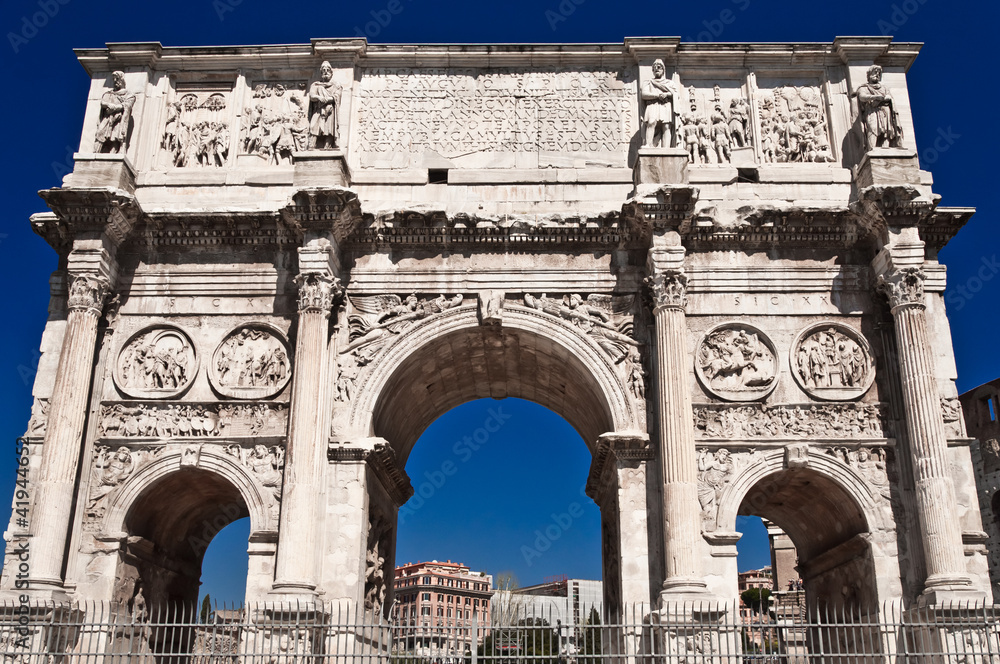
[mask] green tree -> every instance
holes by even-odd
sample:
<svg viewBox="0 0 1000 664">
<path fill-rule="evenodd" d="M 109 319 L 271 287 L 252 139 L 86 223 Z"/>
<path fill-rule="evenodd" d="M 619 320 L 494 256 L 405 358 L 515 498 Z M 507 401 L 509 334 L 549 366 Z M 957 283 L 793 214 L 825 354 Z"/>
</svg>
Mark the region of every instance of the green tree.
<svg viewBox="0 0 1000 664">
<path fill-rule="evenodd" d="M 756 613 L 760 614 L 768 612 L 770 607 L 770 599 L 771 591 L 766 588 L 749 588 L 741 593 L 740 597 L 745 605 Z"/>
<path fill-rule="evenodd" d="M 210 595 L 206 594 L 201 604 L 200 613 L 200 623 L 209 623 L 212 616 L 212 611 Z"/>
<path fill-rule="evenodd" d="M 596 609 L 592 607 L 591 611 L 583 629 L 583 641 L 581 653 L 581 664 L 600 664 L 602 651 L 602 630 L 600 617 Z"/>
</svg>

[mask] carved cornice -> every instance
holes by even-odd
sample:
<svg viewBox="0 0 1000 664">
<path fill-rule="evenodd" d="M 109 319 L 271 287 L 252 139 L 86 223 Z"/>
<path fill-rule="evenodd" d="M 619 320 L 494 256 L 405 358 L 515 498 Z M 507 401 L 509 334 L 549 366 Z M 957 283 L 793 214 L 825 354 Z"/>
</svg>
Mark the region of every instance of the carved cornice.
<svg viewBox="0 0 1000 664">
<path fill-rule="evenodd" d="M 896 270 L 878 276 L 876 287 L 877 292 L 883 294 L 889 301 L 890 307 L 894 312 L 900 307 L 914 307 L 925 308 L 925 289 L 926 275 L 921 268 L 911 267 Z"/>
<path fill-rule="evenodd" d="M 593 454 L 593 458 L 585 490 L 587 494 L 600 504 L 605 490 L 613 479 L 609 475 L 619 461 L 647 461 L 655 458 L 655 453 L 650 443 L 648 434 L 642 433 L 626 433 L 610 433 L 600 436 Z M 617 480 L 614 485 L 617 489 Z"/>
<path fill-rule="evenodd" d="M 884 239 L 888 227 L 920 226 L 933 214 L 941 198 L 937 194 L 925 195 L 917 187 L 910 185 L 874 185 L 861 189 L 858 194 L 858 200 L 851 205 L 861 224 L 877 236 Z"/>
<path fill-rule="evenodd" d="M 604 249 L 640 244 L 643 236 L 630 224 L 616 214 L 582 217 L 538 219 L 490 219 L 461 214 L 449 215 L 443 211 L 398 211 L 389 216 L 377 218 L 366 214 L 364 224 L 348 237 L 346 243 L 350 249 L 366 251 L 383 246 L 444 249 L 459 251 L 469 247 L 480 247 L 488 249 L 527 250 L 569 246 L 581 249 Z"/>
<path fill-rule="evenodd" d="M 826 209 L 804 208 L 785 209 L 762 207 L 750 211 L 741 217 L 736 224 L 722 225 L 710 219 L 696 219 L 686 236 L 685 245 L 690 248 L 705 248 L 723 246 L 753 247 L 790 246 L 815 246 L 825 248 L 850 247 L 869 234 L 866 228 L 860 227 L 855 213 L 848 209 Z"/>
<path fill-rule="evenodd" d="M 342 242 L 358 228 L 362 222 L 361 206 L 356 193 L 350 189 L 339 187 L 309 188 L 299 190 L 293 195 L 289 204 L 281 210 L 281 216 L 287 226 L 299 237 L 309 233 L 331 233 L 333 241 Z"/>
<path fill-rule="evenodd" d="M 920 237 L 931 249 L 938 250 L 945 246 L 961 229 L 976 212 L 975 208 L 937 207 L 933 213 L 923 217 L 918 224 Z"/>
<path fill-rule="evenodd" d="M 328 446 L 328 461 L 333 462 L 365 462 L 398 507 L 403 505 L 414 493 L 408 477 L 397 461 L 392 447 L 386 440 L 378 438 L 360 442 L 356 445 L 331 442 Z"/>
<path fill-rule="evenodd" d="M 653 304 L 654 312 L 663 309 L 674 309 L 685 310 L 688 303 L 687 292 L 688 279 L 684 272 L 683 268 L 672 270 L 664 270 L 646 278 L 644 283 L 649 290 Z"/>
<path fill-rule="evenodd" d="M 696 187 L 681 185 L 663 185 L 647 194 L 630 199 L 622 206 L 622 216 L 631 226 L 635 234 L 647 238 L 653 234 L 673 230 L 684 234 L 688 232 L 700 193 Z"/>
<path fill-rule="evenodd" d="M 343 296 L 344 290 L 339 279 L 323 273 L 310 273 L 298 274 L 294 280 L 299 289 L 299 296 L 298 301 L 300 313 L 311 312 L 318 312 L 329 315 L 335 302 Z"/>
<path fill-rule="evenodd" d="M 68 287 L 68 295 L 67 306 L 70 311 L 80 311 L 93 313 L 96 317 L 100 315 L 103 309 L 105 301 L 110 291 L 110 285 L 107 278 L 90 274 L 75 274 L 71 273 L 67 275 Z"/>
<path fill-rule="evenodd" d="M 196 213 L 170 213 L 162 212 L 148 213 L 133 238 L 133 243 L 145 242 L 147 246 L 191 247 L 222 246 L 230 245 L 239 246 L 293 245 L 298 244 L 298 238 L 281 221 L 280 215 L 275 211 L 252 212 L 238 211 L 221 211 Z"/>
<path fill-rule="evenodd" d="M 135 198 L 123 190 L 107 188 L 55 188 L 38 192 L 56 215 L 54 219 L 46 215 L 38 215 L 32 218 L 33 230 L 59 252 L 67 250 L 76 236 L 85 233 L 103 233 L 117 246 L 128 238 L 142 211 Z"/>
</svg>

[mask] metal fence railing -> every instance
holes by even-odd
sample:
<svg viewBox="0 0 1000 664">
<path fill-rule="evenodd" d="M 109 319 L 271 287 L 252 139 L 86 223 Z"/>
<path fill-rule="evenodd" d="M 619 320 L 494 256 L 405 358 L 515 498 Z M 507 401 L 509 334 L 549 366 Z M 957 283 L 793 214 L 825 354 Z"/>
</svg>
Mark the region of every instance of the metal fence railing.
<svg viewBox="0 0 1000 664">
<path fill-rule="evenodd" d="M 870 612 L 798 607 L 790 611 L 771 605 L 752 610 L 734 603 L 686 603 L 658 610 L 634 606 L 613 619 L 588 609 L 571 617 L 533 612 L 530 606 L 508 608 L 487 622 L 431 617 L 385 620 L 366 612 L 357 613 L 339 603 L 295 604 L 261 604 L 201 611 L 194 607 L 138 608 L 105 603 L 64 605 L 50 604 L 0 605 L 0 664 L 301 664 L 325 662 L 343 664 L 611 664 L 1000 664 L 1000 607 L 974 605 L 905 609 L 893 602 Z"/>
</svg>

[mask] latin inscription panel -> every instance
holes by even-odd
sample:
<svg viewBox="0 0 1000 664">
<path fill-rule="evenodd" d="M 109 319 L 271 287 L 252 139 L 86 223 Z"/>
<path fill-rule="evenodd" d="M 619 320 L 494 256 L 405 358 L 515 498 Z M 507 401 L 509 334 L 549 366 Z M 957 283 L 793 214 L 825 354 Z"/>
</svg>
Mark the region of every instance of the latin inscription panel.
<svg viewBox="0 0 1000 664">
<path fill-rule="evenodd" d="M 509 168 L 621 166 L 637 133 L 636 85 L 633 72 L 613 70 L 550 70 L 502 68 L 488 70 L 468 68 L 370 68 L 363 73 L 355 105 L 357 112 L 352 148 L 362 167 L 434 167 Z"/>
</svg>

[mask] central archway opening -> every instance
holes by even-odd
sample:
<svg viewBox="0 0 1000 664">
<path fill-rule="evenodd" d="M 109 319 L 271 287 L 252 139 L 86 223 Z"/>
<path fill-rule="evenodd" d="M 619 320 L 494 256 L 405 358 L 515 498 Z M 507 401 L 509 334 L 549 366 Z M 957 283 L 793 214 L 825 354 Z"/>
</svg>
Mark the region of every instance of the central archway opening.
<svg viewBox="0 0 1000 664">
<path fill-rule="evenodd" d="M 395 362 L 372 407 L 372 434 L 389 442 L 398 463 L 404 465 L 416 495 L 400 508 L 391 543 L 377 548 L 396 554 L 385 575 L 425 562 L 441 567 L 459 562 L 467 566 L 463 573 L 483 573 L 493 589 L 499 583 L 520 608 L 507 618 L 525 620 L 532 611 L 555 628 L 557 621 L 568 629 L 606 611 L 608 603 L 621 607 L 621 584 L 606 584 L 607 572 L 621 570 L 619 532 L 607 524 L 617 524 L 617 492 L 607 491 L 607 505 L 598 506 L 584 492 L 601 436 L 636 424 L 619 414 L 630 407 L 616 361 L 595 341 L 533 315 L 515 321 L 518 312 L 505 310 L 503 326 L 462 325 L 455 329 L 415 338 Z M 423 580 L 465 583 L 442 572 L 416 573 L 395 588 L 396 597 L 387 598 L 393 615 L 406 624 L 444 626 L 465 616 L 464 596 L 460 614 L 447 588 L 423 587 Z M 370 533 L 384 519 L 369 509 Z M 581 581 L 593 583 L 588 594 Z M 567 595 L 553 603 L 560 591 Z M 369 503 L 380 508 L 370 494 Z"/>
</svg>

